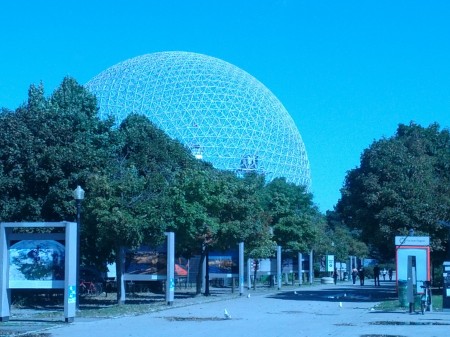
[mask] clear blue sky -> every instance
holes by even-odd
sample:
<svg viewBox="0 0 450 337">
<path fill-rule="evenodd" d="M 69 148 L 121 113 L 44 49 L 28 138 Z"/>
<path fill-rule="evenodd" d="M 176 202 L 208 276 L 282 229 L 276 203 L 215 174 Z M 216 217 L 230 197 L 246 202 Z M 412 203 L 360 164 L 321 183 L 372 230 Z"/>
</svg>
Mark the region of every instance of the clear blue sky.
<svg viewBox="0 0 450 337">
<path fill-rule="evenodd" d="M 161 51 L 192 51 L 220 58 L 247 71 L 267 86 L 282 102 L 297 124 L 307 149 L 312 171 L 314 199 L 322 211 L 334 208 L 347 171 L 358 166 L 361 153 L 375 140 L 393 135 L 399 123 L 415 122 L 424 126 L 436 122 L 447 129 L 450 125 L 450 1 L 394 1 L 246 0 L 159 0 L 0 0 L 0 106 L 14 109 L 26 100 L 29 85 L 43 82 L 48 95 L 68 74 L 83 84 L 103 70 L 121 61 L 144 54 Z"/>
</svg>

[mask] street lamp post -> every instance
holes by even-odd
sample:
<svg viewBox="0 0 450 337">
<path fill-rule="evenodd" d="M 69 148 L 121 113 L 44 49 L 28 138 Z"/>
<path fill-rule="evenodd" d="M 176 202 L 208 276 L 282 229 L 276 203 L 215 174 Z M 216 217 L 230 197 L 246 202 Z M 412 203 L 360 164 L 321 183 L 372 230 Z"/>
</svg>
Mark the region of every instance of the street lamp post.
<svg viewBox="0 0 450 337">
<path fill-rule="evenodd" d="M 447 248 L 446 257 L 447 261 L 450 261 L 450 222 L 445 221 L 441 220 L 437 222 L 439 224 L 448 228 L 449 228 L 449 232 L 447 242 Z"/>
<path fill-rule="evenodd" d="M 73 196 L 76 202 L 76 212 L 77 234 L 77 254 L 76 285 L 76 310 L 79 310 L 79 295 L 80 273 L 80 241 L 81 219 L 81 203 L 84 198 L 85 192 L 82 188 L 78 185 L 76 189 L 73 192 Z"/>
<path fill-rule="evenodd" d="M 209 272 L 209 246 L 211 242 L 211 234 L 207 225 L 205 223 L 204 228 L 204 241 L 202 245 L 202 249 L 203 251 L 206 268 L 205 271 L 205 290 L 204 295 L 206 296 L 210 296 L 209 277 L 210 277 Z"/>
</svg>

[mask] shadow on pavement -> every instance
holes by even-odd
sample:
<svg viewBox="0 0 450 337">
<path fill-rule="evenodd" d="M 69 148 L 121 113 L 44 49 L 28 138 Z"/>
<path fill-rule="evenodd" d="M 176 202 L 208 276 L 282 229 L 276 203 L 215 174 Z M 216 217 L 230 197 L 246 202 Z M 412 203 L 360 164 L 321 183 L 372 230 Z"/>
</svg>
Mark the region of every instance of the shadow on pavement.
<svg viewBox="0 0 450 337">
<path fill-rule="evenodd" d="M 378 302 L 380 301 L 397 299 L 396 289 L 391 286 L 382 286 L 378 287 L 370 286 L 341 286 L 338 285 L 320 289 L 297 290 L 277 293 L 267 296 L 270 298 L 283 300 L 300 301 L 316 301 L 339 302 Z"/>
</svg>

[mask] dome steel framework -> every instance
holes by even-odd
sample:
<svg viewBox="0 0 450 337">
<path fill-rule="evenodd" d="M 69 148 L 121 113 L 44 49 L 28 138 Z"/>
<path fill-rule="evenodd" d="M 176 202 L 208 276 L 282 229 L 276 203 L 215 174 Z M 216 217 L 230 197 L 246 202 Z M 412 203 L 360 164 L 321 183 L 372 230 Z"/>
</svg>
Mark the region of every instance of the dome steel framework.
<svg viewBox="0 0 450 337">
<path fill-rule="evenodd" d="M 102 72 L 89 81 L 86 86 L 98 99 L 100 117 L 105 118 L 112 115 L 118 124 L 130 113 L 137 113 L 145 115 L 171 137 L 177 139 L 187 146 L 196 157 L 212 163 L 216 168 L 235 171 L 239 174 L 252 171 L 264 174 L 269 181 L 276 177 L 285 177 L 287 181 L 310 188 L 311 183 L 309 162 L 302 138 L 292 118 L 277 98 L 260 82 L 248 73 L 233 65 L 222 60 L 201 54 L 186 52 L 161 52 L 136 57 L 117 64 Z"/>
</svg>

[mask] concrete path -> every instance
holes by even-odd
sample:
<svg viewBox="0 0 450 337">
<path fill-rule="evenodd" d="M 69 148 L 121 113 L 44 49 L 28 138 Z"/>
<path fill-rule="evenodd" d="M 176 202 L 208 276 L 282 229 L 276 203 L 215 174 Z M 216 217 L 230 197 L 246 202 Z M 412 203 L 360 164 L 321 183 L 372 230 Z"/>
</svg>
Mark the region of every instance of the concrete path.
<svg viewBox="0 0 450 337">
<path fill-rule="evenodd" d="M 382 299 L 395 297 L 394 282 L 384 282 L 381 287 L 353 285 L 349 283 L 341 283 L 337 285 L 305 286 L 288 291 L 273 292 L 264 294 L 259 292 L 255 294 L 250 290 L 243 296 L 236 298 L 211 302 L 205 302 L 182 307 L 170 307 L 166 310 L 136 316 L 96 320 L 92 321 L 78 320 L 70 324 L 65 324 L 38 332 L 54 337 L 75 337 L 84 336 L 107 337 L 142 337 L 146 336 L 171 337 L 178 335 L 185 337 L 202 336 L 223 337 L 238 336 L 253 337 L 300 336 L 304 337 L 339 336 L 351 337 L 402 336 L 418 336 L 437 337 L 450 335 L 450 313 L 433 312 L 422 315 L 405 312 L 382 312 L 373 310 L 374 305 Z M 224 314 L 225 308 L 232 317 L 226 318 Z"/>
</svg>

